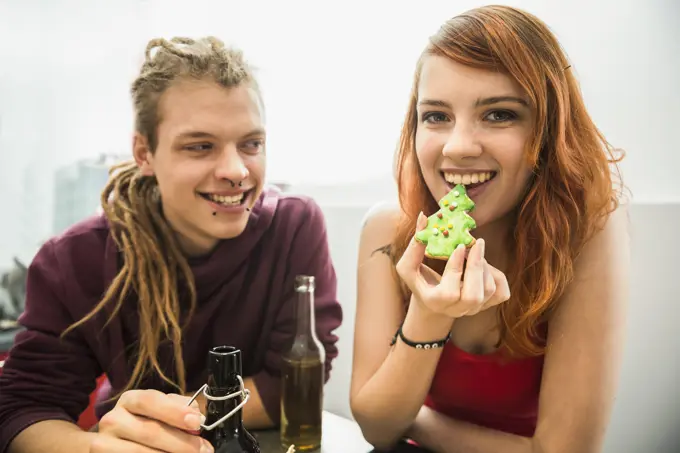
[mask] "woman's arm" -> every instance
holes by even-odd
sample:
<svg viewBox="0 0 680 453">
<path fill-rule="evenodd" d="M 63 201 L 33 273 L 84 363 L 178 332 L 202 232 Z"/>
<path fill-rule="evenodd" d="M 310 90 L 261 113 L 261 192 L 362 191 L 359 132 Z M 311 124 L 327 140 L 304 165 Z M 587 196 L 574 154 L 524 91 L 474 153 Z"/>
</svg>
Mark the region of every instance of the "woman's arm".
<svg viewBox="0 0 680 453">
<path fill-rule="evenodd" d="M 427 408 L 422 408 L 409 433 L 415 441 L 436 452 L 448 453 L 467 452 L 489 453 L 501 451 L 509 453 L 557 453 L 568 452 L 593 453 L 601 451 L 616 392 L 624 339 L 625 309 L 627 303 L 630 259 L 626 206 L 613 213 L 604 230 L 590 241 L 575 264 L 575 278 L 562 298 L 549 323 L 549 332 L 540 397 L 538 424 L 534 436 L 530 439 L 484 428 L 448 418 Z"/>
<path fill-rule="evenodd" d="M 382 247 L 391 242 L 398 217 L 398 211 L 394 209 L 383 209 L 369 213 L 361 235 L 358 261 L 357 302 L 355 328 L 353 368 L 350 395 L 352 412 L 368 441 L 378 448 L 389 448 L 403 435 L 415 418 L 426 397 L 441 353 L 440 349 L 425 350 L 412 348 L 399 341 L 391 348 L 390 343 L 402 320 L 404 320 L 403 330 L 406 337 L 414 341 L 434 341 L 445 337 L 451 328 L 452 322 L 441 316 L 430 313 L 416 301 L 412 300 L 405 315 L 399 291 L 399 286 L 388 251 Z"/>
<path fill-rule="evenodd" d="M 539 450 L 533 450 L 532 439 L 492 429 L 453 419 L 435 411 L 424 405 L 419 412 L 413 424 L 406 435 L 420 445 L 436 453 L 489 453 L 493 452 L 512 453 L 539 453 Z"/>
</svg>

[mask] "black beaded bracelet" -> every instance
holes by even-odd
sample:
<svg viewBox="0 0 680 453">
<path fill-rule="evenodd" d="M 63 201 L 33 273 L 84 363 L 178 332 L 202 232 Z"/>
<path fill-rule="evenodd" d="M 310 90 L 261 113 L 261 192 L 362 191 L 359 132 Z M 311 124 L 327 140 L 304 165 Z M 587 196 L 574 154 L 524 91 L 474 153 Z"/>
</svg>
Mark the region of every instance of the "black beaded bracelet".
<svg viewBox="0 0 680 453">
<path fill-rule="evenodd" d="M 419 349 L 433 349 L 442 348 L 449 341 L 451 336 L 450 331 L 445 338 L 440 340 L 429 342 L 415 342 L 410 340 L 405 337 L 403 333 L 402 326 L 400 326 L 393 338 L 390 344 L 392 347 L 396 342 L 398 337 L 407 345 L 414 348 Z"/>
</svg>

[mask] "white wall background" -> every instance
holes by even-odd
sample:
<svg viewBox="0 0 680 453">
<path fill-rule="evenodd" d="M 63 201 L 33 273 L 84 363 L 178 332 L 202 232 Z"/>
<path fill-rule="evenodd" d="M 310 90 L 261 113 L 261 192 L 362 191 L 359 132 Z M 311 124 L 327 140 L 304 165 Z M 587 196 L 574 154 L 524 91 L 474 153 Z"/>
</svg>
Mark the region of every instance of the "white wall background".
<svg viewBox="0 0 680 453">
<path fill-rule="evenodd" d="M 15 253 L 31 259 L 33 247 L 47 232 L 39 226 L 50 222 L 53 172 L 58 166 L 103 153 L 129 153 L 132 120 L 128 88 L 141 62 L 146 41 L 154 37 L 214 35 L 243 48 L 259 71 L 268 111 L 270 179 L 306 185 L 371 184 L 381 193 L 392 189 L 389 173 L 415 62 L 428 36 L 447 18 L 484 2 L 439 0 L 391 2 L 387 0 L 334 2 L 230 0 L 119 0 L 115 2 L 79 0 L 0 0 L 0 209 L 0 267 Z M 629 0 L 571 1 L 519 0 L 505 3 L 522 7 L 538 15 L 555 31 L 570 57 L 592 115 L 613 144 L 629 151 L 622 169 L 637 201 L 680 201 L 680 184 L 675 174 L 680 162 L 680 139 L 675 126 L 680 108 L 680 3 L 676 0 Z M 26 232 L 23 217 L 33 218 L 36 225 Z M 330 190 L 331 198 L 344 198 L 344 190 Z"/>
<path fill-rule="evenodd" d="M 314 195 L 327 212 L 333 252 L 337 265 L 347 320 L 340 330 L 342 348 L 327 400 L 330 409 L 347 416 L 346 395 L 351 359 L 356 241 L 361 218 L 371 203 L 395 196 L 390 167 L 415 62 L 427 38 L 447 18 L 484 2 L 468 0 L 390 1 L 345 0 L 341 2 L 228 0 L 117 0 L 0 0 L 0 269 L 16 254 L 29 261 L 38 242 L 46 238 L 51 226 L 53 174 L 57 167 L 102 153 L 128 154 L 132 121 L 128 88 L 142 59 L 147 40 L 156 37 L 215 35 L 242 48 L 259 69 L 267 107 L 269 135 L 269 179 L 292 182 L 297 190 Z M 673 273 L 680 252 L 675 232 L 680 221 L 680 137 L 676 123 L 680 117 L 680 2 L 676 0 L 573 0 L 521 0 L 503 3 L 525 8 L 546 21 L 560 39 L 579 78 L 590 113 L 612 144 L 629 152 L 622 167 L 627 184 L 634 194 L 635 268 L 629 337 L 622 387 L 608 442 L 608 452 L 671 452 L 678 444 L 678 390 L 678 280 Z"/>
</svg>

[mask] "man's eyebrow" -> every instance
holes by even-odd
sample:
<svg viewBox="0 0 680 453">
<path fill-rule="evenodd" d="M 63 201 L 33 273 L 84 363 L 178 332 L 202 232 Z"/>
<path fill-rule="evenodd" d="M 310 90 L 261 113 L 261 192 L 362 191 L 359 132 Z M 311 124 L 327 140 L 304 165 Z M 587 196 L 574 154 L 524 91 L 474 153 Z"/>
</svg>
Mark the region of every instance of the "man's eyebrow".
<svg viewBox="0 0 680 453">
<path fill-rule="evenodd" d="M 185 131 L 180 133 L 177 137 L 182 138 L 217 138 L 214 134 L 202 131 L 196 130 L 188 130 L 190 131 Z"/>
<path fill-rule="evenodd" d="M 178 138 L 204 138 L 217 139 L 218 137 L 212 133 L 199 130 L 187 130 L 177 135 Z M 265 131 L 262 127 L 258 127 L 243 135 L 241 139 L 249 138 L 254 136 L 258 136 L 265 135 Z"/>
</svg>

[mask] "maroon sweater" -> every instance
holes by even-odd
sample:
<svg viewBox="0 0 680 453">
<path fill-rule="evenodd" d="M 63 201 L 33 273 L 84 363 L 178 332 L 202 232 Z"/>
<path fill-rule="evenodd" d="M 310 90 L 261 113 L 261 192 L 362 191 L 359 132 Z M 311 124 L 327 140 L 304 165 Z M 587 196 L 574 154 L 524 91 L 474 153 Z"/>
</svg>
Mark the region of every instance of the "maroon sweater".
<svg viewBox="0 0 680 453">
<path fill-rule="evenodd" d="M 265 190 L 253 209 L 245 232 L 237 238 L 222 241 L 209 256 L 190 260 L 198 292 L 197 309 L 184 334 L 183 348 L 188 390 L 197 390 L 207 379 L 206 361 L 209 348 L 220 345 L 234 345 L 243 351 L 243 376 L 253 378 L 268 413 L 275 422 L 279 419 L 280 389 L 279 378 L 280 356 L 292 341 L 295 325 L 293 306 L 295 302 L 294 279 L 298 273 L 316 277 L 316 318 L 318 335 L 326 350 L 326 380 L 329 375 L 332 360 L 337 356 L 336 337 L 332 332 L 342 323 L 342 311 L 336 296 L 336 276 L 330 255 L 324 218 L 317 204 L 309 198 L 284 195 L 274 188 Z M 61 341 L 59 335 L 68 326 L 88 313 L 98 302 L 120 267 L 122 257 L 113 241 L 105 218 L 97 216 L 75 225 L 63 234 L 46 242 L 33 261 L 28 271 L 26 309 L 19 322 L 27 329 L 18 335 L 0 377 L 0 452 L 5 452 L 10 441 L 22 430 L 36 422 L 49 419 L 75 421 L 86 407 L 97 377 L 106 372 L 111 385 L 111 391 L 117 393 L 129 380 L 134 362 L 134 346 L 139 338 L 137 301 L 131 296 L 112 322 L 104 328 L 108 315 L 97 317 Z M 169 376 L 175 377 L 171 347 L 166 344 L 158 349 L 159 358 Z M 144 380 L 140 387 L 177 392 L 153 374 Z M 115 403 L 97 406 L 98 417 L 111 409 Z"/>
</svg>

